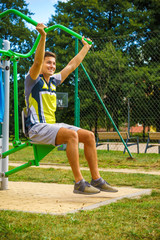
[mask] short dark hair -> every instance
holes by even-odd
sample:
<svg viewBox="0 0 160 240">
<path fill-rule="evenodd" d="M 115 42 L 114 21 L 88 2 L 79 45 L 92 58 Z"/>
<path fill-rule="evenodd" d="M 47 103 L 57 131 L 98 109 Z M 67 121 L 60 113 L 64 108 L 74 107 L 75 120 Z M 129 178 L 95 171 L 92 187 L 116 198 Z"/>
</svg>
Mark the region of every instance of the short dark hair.
<svg viewBox="0 0 160 240">
<path fill-rule="evenodd" d="M 44 58 L 47 57 L 54 57 L 56 60 L 56 54 L 52 52 L 48 51 L 46 51 L 44 57 Z"/>
</svg>

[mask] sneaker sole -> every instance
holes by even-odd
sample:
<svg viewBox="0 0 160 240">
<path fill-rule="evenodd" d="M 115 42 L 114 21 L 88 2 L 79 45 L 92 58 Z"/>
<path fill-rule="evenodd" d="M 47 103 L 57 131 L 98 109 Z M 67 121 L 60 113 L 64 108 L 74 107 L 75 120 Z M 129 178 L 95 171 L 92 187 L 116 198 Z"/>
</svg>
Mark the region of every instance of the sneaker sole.
<svg viewBox="0 0 160 240">
<path fill-rule="evenodd" d="M 107 192 L 118 192 L 118 190 L 106 190 L 108 189 L 96 188 L 100 190 L 100 191 Z"/>
<path fill-rule="evenodd" d="M 98 192 L 93 192 L 95 193 L 90 192 L 92 193 L 87 192 L 83 192 L 78 190 L 75 190 L 72 192 L 78 194 L 91 195 L 100 193 L 100 191 Z"/>
</svg>

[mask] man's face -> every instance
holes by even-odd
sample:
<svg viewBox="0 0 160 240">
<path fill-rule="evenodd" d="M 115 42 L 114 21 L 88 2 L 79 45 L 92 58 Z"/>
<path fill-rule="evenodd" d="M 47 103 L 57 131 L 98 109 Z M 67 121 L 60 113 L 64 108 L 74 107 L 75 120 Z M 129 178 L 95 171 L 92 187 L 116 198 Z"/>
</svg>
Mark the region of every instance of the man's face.
<svg viewBox="0 0 160 240">
<path fill-rule="evenodd" d="M 43 63 L 41 71 L 41 73 L 46 75 L 51 76 L 53 75 L 56 69 L 56 59 L 54 57 L 48 56 L 46 58 L 45 56 Z"/>
</svg>

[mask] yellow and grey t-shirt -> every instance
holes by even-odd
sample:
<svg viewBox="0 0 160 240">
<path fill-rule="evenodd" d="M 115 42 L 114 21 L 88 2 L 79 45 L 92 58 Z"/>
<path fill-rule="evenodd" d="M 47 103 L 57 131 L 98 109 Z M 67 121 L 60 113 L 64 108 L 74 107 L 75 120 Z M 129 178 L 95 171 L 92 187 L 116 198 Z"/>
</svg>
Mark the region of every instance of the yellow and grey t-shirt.
<svg viewBox="0 0 160 240">
<path fill-rule="evenodd" d="M 27 114 L 26 125 L 29 129 L 30 128 L 37 123 L 45 123 L 54 124 L 56 121 L 55 117 L 56 105 L 56 88 L 61 82 L 61 73 L 55 74 L 51 77 L 50 78 L 49 83 L 46 82 L 43 76 L 43 75 L 40 74 L 36 80 L 34 80 L 31 78 L 29 73 L 28 73 L 25 80 L 25 98 L 27 110 Z"/>
</svg>

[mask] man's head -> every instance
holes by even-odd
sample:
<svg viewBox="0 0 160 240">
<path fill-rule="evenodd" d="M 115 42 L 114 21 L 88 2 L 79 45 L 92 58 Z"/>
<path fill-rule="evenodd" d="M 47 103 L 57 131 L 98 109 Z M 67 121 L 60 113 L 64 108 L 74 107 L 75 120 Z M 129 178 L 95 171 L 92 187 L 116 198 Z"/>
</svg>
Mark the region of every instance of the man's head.
<svg viewBox="0 0 160 240">
<path fill-rule="evenodd" d="M 46 50 L 44 57 L 43 65 L 42 66 L 41 73 L 47 76 L 48 76 L 48 77 L 53 75 L 56 69 L 56 55 L 54 53 L 47 51 Z"/>
<path fill-rule="evenodd" d="M 44 59 L 46 57 L 54 57 L 56 60 L 56 54 L 52 52 L 48 51 L 46 51 L 44 55 Z"/>
</svg>

